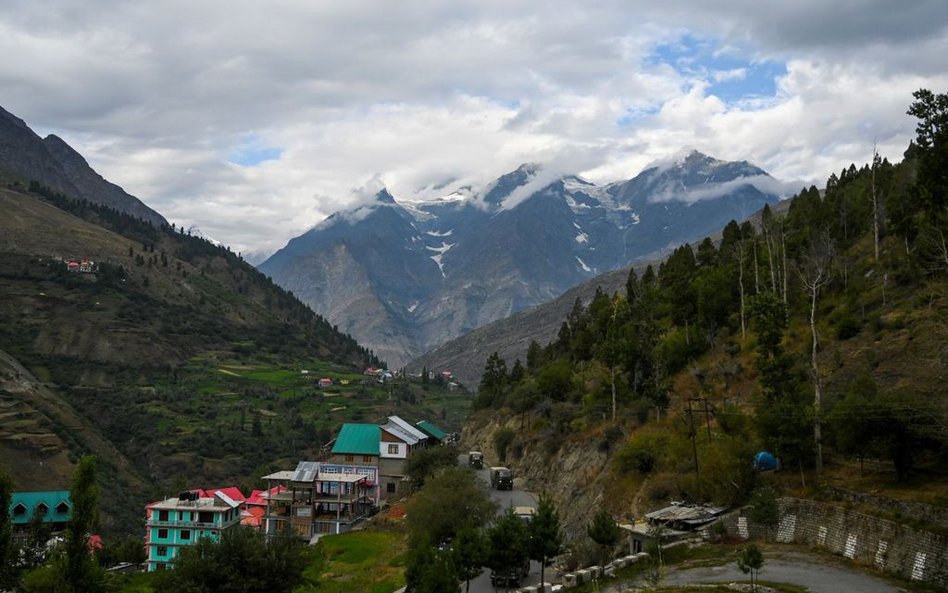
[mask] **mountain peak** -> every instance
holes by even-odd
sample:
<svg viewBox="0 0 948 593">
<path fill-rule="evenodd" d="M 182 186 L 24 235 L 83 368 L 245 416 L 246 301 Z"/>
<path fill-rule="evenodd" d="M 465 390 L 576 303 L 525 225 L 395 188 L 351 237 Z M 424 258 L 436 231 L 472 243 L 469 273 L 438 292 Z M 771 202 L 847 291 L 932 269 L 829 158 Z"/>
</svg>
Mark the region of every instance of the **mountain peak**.
<svg viewBox="0 0 948 593">
<path fill-rule="evenodd" d="M 387 189 L 383 187 L 375 196 L 376 201 L 385 204 L 390 204 L 395 205 L 396 201 L 392 195 Z"/>
</svg>

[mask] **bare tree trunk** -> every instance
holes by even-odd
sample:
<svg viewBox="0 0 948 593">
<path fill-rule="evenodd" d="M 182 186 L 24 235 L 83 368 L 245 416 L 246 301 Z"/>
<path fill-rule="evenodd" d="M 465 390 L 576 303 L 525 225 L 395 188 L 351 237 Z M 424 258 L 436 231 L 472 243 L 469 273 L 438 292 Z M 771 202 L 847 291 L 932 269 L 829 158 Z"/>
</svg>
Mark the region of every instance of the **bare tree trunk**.
<svg viewBox="0 0 948 593">
<path fill-rule="evenodd" d="M 817 283 L 811 286 L 811 298 L 810 325 L 812 337 L 812 344 L 811 359 L 814 387 L 814 438 L 816 453 L 816 472 L 821 474 L 823 470 L 822 455 L 821 428 L 821 412 L 822 400 L 819 370 L 817 355 L 818 349 L 818 336 L 815 323 L 818 288 Z"/>
<path fill-rule="evenodd" d="M 760 293 L 760 287 L 759 289 L 760 282 L 759 277 L 758 254 L 757 243 L 756 238 L 753 243 L 754 255 L 754 267 L 755 289 L 755 295 Z"/>
<path fill-rule="evenodd" d="M 610 365 L 611 379 L 611 393 L 612 415 L 612 422 L 615 423 L 617 415 L 617 406 L 616 383 L 616 375 L 615 364 Z"/>
<path fill-rule="evenodd" d="M 782 291 L 783 289 L 783 301 L 786 306 L 788 303 L 788 272 L 785 236 L 783 229 L 781 229 L 780 238 L 782 260 L 783 282 Z"/>
<path fill-rule="evenodd" d="M 738 249 L 737 249 L 739 265 L 739 283 L 740 305 L 741 336 L 742 341 L 746 340 L 746 327 L 745 304 L 745 289 L 743 280 L 744 276 L 744 260 L 745 256 L 744 249 L 744 244 L 738 244 Z"/>
<path fill-rule="evenodd" d="M 873 159 L 871 173 L 871 191 L 873 210 L 872 209 L 873 219 L 874 241 L 874 262 L 878 265 L 879 255 L 879 213 L 876 182 L 876 170 L 879 163 L 879 157 L 875 142 L 873 142 Z"/>
<path fill-rule="evenodd" d="M 814 394 L 814 423 L 813 428 L 816 459 L 816 473 L 822 473 L 823 467 L 821 433 L 822 411 L 822 398 L 819 367 L 818 362 L 818 335 L 816 325 L 817 300 L 820 289 L 831 281 L 832 273 L 833 246 L 828 233 L 814 239 L 810 247 L 810 252 L 805 258 L 800 270 L 801 282 L 808 292 L 810 297 L 810 326 L 812 338 L 811 361 L 811 370 L 813 378 Z"/>
<path fill-rule="evenodd" d="M 774 294 L 778 294 L 777 288 L 773 250 L 774 250 L 769 230 L 765 229 L 765 242 L 768 254 L 769 269 L 771 281 L 771 289 Z"/>
</svg>

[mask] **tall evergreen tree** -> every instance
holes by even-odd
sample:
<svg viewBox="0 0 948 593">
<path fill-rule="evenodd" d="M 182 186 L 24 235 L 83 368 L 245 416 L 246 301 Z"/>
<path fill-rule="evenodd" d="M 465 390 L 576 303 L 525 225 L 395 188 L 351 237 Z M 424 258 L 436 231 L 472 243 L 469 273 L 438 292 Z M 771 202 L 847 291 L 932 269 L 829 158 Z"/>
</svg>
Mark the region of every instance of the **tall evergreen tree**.
<svg viewBox="0 0 948 593">
<path fill-rule="evenodd" d="M 13 484 L 11 479 L 5 471 L 0 468 L 0 591 L 7 591 L 15 589 L 16 579 L 16 569 L 18 552 L 12 537 L 12 523 L 10 515 L 10 510 L 13 491 Z"/>
<path fill-rule="evenodd" d="M 558 513 L 552 498 L 541 492 L 536 512 L 528 526 L 528 531 L 530 546 L 530 558 L 540 563 L 541 569 L 541 586 L 545 581 L 545 567 L 549 564 L 550 560 L 561 553 L 563 542 L 563 535 Z"/>
<path fill-rule="evenodd" d="M 65 563 L 63 577 L 77 593 L 89 593 L 102 591 L 105 576 L 89 548 L 89 536 L 98 526 L 98 508 L 99 490 L 96 480 L 96 458 L 88 455 L 81 458 L 74 473 L 70 495 L 72 506 L 70 518 L 65 531 L 64 545 Z"/>
</svg>

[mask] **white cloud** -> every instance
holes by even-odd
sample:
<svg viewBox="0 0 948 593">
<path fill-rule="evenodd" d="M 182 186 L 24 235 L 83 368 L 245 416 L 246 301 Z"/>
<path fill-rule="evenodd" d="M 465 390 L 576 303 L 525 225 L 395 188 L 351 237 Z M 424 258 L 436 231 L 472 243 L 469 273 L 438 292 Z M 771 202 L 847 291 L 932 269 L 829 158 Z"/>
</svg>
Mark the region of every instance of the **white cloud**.
<svg viewBox="0 0 948 593">
<path fill-rule="evenodd" d="M 240 251 L 272 251 L 339 208 L 355 209 L 365 201 L 352 188 L 377 177 L 399 198 L 430 198 L 468 184 L 476 189 L 523 162 L 545 163 L 536 184 L 561 173 L 579 173 L 597 183 L 631 177 L 652 161 L 691 146 L 721 159 L 751 161 L 778 178 L 820 182 L 849 162 L 866 162 L 875 139 L 883 155 L 896 161 L 913 135 L 914 123 L 904 113 L 916 88 L 948 89 L 948 4 L 943 1 L 830 3 L 818 0 L 763 4 L 746 0 L 597 2 L 469 0 L 447 4 L 433 0 L 379 3 L 290 0 L 267 4 L 228 1 L 98 2 L 9 0 L 0 16 L 0 103 L 41 132 L 55 132 L 83 153 L 95 168 L 178 223 L 196 226 Z M 764 61 L 787 65 L 773 93 L 726 100 L 710 90 L 716 82 L 751 84 L 749 65 Z M 675 44 L 689 36 L 732 65 L 718 68 L 662 60 L 653 53 L 660 44 Z M 271 159 L 245 158 L 241 167 L 227 161 L 249 145 Z"/>
</svg>

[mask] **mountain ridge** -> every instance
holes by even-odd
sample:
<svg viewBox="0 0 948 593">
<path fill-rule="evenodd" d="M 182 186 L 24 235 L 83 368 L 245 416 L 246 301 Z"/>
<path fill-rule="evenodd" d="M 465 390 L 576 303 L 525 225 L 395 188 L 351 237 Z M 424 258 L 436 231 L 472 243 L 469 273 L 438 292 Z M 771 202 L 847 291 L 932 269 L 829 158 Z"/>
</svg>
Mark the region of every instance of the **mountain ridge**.
<svg viewBox="0 0 948 593">
<path fill-rule="evenodd" d="M 743 219 L 767 203 L 777 202 L 780 183 L 745 161 L 730 164 L 693 151 L 678 162 L 648 168 L 632 179 L 597 186 L 574 175 L 547 178 L 542 165 L 527 163 L 503 175 L 477 192 L 462 186 L 439 199 L 423 202 L 397 199 L 384 188 L 373 199 L 348 211 L 336 212 L 261 263 L 259 269 L 396 367 L 432 348 L 476 328 L 547 301 L 590 278 L 716 231 L 732 218 Z M 350 298 L 351 286 L 344 285 L 346 277 L 358 280 L 363 299 Z M 333 284 L 319 277 L 339 279 Z"/>
<path fill-rule="evenodd" d="M 117 185 L 108 181 L 90 167 L 85 158 L 58 136 L 51 134 L 42 139 L 24 121 L 0 106 L 0 169 L 4 170 L 57 191 L 71 198 L 85 200 L 147 221 L 156 226 L 169 225 L 163 216 Z"/>
</svg>

